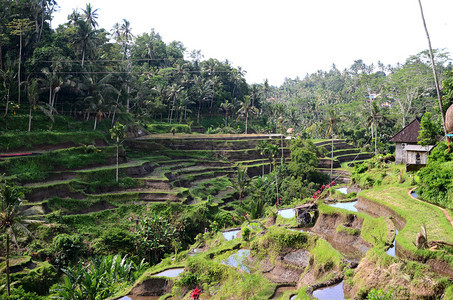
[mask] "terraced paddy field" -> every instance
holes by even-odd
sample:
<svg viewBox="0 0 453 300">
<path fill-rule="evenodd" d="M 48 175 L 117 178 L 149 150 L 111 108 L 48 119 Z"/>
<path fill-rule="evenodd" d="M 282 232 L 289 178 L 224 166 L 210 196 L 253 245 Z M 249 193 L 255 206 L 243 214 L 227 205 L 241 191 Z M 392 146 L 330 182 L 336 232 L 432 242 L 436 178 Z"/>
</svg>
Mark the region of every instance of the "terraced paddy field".
<svg viewBox="0 0 453 300">
<path fill-rule="evenodd" d="M 341 286 L 341 297 L 357 297 L 369 292 L 371 287 L 384 288 L 385 284 L 399 289 L 395 295 L 401 298 L 435 297 L 441 269 L 449 276 L 450 262 L 444 254 L 417 249 L 412 243 L 421 225 L 425 224 L 431 238 L 452 243 L 453 232 L 443 212 L 435 206 L 415 203 L 408 193 L 409 184 L 378 187 L 360 192 L 355 212 L 319 203 L 318 216 L 310 226 L 301 228 L 297 217 L 274 213 L 256 220 L 248 220 L 237 213 L 240 203 L 233 185 L 238 166 L 246 166 L 249 177 L 264 174 L 271 170 L 271 162 L 257 149 L 262 141 L 281 144 L 280 135 L 153 135 L 126 140 L 120 148 L 118 168 L 119 182 L 115 182 L 116 162 L 115 148 L 107 145 L 88 147 L 70 145 L 60 148 L 53 146 L 46 151 L 41 145 L 39 155 L 28 157 L 11 157 L 0 162 L 1 170 L 10 171 L 7 177 L 19 181 L 28 201 L 26 213 L 43 221 L 39 233 L 48 244 L 30 245 L 33 255 L 17 257 L 12 270 L 14 280 L 18 282 L 33 272 L 51 272 L 57 257 L 51 250 L 55 243 L 51 240 L 59 234 L 74 233 L 87 241 L 86 250 L 91 256 L 107 249 L 100 246 L 100 239 L 113 230 L 135 233 L 140 215 L 157 213 L 181 220 L 178 226 L 186 226 L 187 240 L 194 241 L 189 250 L 170 255 L 159 264 L 152 267 L 139 280 L 120 291 L 111 299 L 133 299 L 147 296 L 180 299 L 188 296 L 187 278 L 197 278 L 205 296 L 215 299 L 239 297 L 243 299 L 307 299 L 325 287 Z M 372 156 L 340 140 L 335 140 L 331 153 L 332 140 L 318 141 L 317 146 L 325 147 L 324 157 L 319 160 L 318 170 L 329 175 L 338 183 L 349 184 L 352 170 L 345 165 L 357 163 Z M 130 251 L 134 247 L 125 235 L 120 244 L 111 245 L 111 251 Z M 406 282 L 390 281 L 385 272 L 396 272 L 392 278 L 406 278 Z M 285 139 L 283 152 L 286 161 L 290 161 L 289 145 Z M 393 243 L 396 250 L 393 256 L 385 254 Z M 331 197 L 346 200 L 352 199 L 333 192 Z M 234 232 L 232 239 L 226 240 L 222 232 Z M 168 277 L 165 271 L 178 270 L 176 276 Z M 208 223 L 207 215 L 215 217 L 215 222 Z"/>
</svg>

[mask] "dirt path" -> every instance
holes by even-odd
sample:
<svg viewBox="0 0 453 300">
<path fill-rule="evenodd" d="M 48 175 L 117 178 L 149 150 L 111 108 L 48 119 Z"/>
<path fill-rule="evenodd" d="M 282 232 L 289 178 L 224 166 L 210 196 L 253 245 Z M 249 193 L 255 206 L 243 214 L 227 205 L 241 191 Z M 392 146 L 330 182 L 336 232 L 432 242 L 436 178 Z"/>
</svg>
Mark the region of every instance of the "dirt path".
<svg viewBox="0 0 453 300">
<path fill-rule="evenodd" d="M 425 203 L 426 203 L 441 210 L 447 219 L 450 223 L 453 228 L 453 220 L 451 216 L 449 215 L 448 211 L 438 206 L 431 203 L 420 200 L 412 196 L 412 194 L 411 193 L 417 188 L 413 188 L 408 191 L 408 195 L 413 199 L 420 202 Z"/>
</svg>

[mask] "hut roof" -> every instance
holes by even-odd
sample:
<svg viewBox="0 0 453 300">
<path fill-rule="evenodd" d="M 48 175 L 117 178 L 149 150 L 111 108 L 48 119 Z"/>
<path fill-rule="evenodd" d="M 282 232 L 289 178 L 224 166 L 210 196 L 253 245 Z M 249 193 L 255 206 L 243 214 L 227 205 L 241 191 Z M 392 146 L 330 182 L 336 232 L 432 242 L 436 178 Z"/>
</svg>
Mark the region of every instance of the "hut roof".
<svg viewBox="0 0 453 300">
<path fill-rule="evenodd" d="M 390 139 L 390 142 L 405 143 L 410 143 L 417 144 L 418 140 L 417 139 L 419 135 L 420 127 L 420 121 L 417 117 L 415 119 Z"/>
</svg>

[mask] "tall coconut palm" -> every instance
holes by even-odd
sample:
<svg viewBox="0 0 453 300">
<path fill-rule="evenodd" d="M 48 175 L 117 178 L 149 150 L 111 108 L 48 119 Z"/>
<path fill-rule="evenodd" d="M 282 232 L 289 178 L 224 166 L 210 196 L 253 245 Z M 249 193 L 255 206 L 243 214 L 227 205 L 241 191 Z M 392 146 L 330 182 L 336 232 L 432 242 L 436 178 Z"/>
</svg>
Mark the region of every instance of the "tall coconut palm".
<svg viewBox="0 0 453 300">
<path fill-rule="evenodd" d="M 91 74 L 84 76 L 84 81 L 81 85 L 81 89 L 87 91 L 88 95 L 84 100 L 88 105 L 87 112 L 88 119 L 91 113 L 95 114 L 94 126 L 93 130 L 96 130 L 97 122 L 102 120 L 102 118 L 105 112 L 105 108 L 112 107 L 107 104 L 114 101 L 118 94 L 118 92 L 110 83 L 111 78 L 113 74 L 108 74 L 103 77 L 99 79 L 95 74 L 91 73 Z"/>
<path fill-rule="evenodd" d="M 261 140 L 257 147 L 257 149 L 260 153 L 262 159 L 266 156 L 267 142 L 265 140 Z M 264 164 L 262 161 L 262 176 L 264 176 Z"/>
<path fill-rule="evenodd" d="M 17 75 L 17 73 L 13 70 L 14 68 L 14 64 L 11 60 L 7 60 L 6 65 L 4 70 L 0 68 L 0 78 L 3 82 L 2 84 L 4 89 L 6 92 L 6 101 L 4 117 L 6 117 L 8 113 L 10 101 L 10 96 L 13 83 Z"/>
<path fill-rule="evenodd" d="M 98 9 L 93 9 L 92 5 L 89 2 L 87 5 L 86 3 L 86 8 L 84 9 L 83 10 L 85 20 L 90 27 L 92 28 L 96 28 L 98 25 L 98 24 L 96 20 L 98 18 L 98 14 L 97 13 Z"/>
<path fill-rule="evenodd" d="M 173 113 L 176 107 L 176 102 L 178 98 L 180 93 L 183 89 L 184 88 L 180 86 L 176 83 L 173 83 L 172 85 L 167 88 L 167 96 L 170 102 L 170 104 L 169 108 L 170 108 L 169 113 L 169 117 L 168 117 L 170 125 L 172 123 Z"/>
<path fill-rule="evenodd" d="M 14 35 L 18 35 L 19 37 L 19 45 L 18 68 L 17 78 L 18 82 L 18 103 L 20 106 L 21 96 L 21 92 L 20 88 L 21 82 L 21 72 L 22 58 L 23 38 L 25 34 L 33 28 L 33 23 L 31 20 L 27 19 L 15 19 L 9 23 L 8 22 L 8 26 L 11 30 L 11 34 Z"/>
<path fill-rule="evenodd" d="M 226 99 L 225 100 L 224 102 L 220 104 L 220 108 L 225 112 L 225 130 L 228 126 L 228 114 L 230 110 L 234 108 L 234 105 Z"/>
<path fill-rule="evenodd" d="M 10 279 L 9 268 L 10 246 L 10 241 L 13 241 L 16 245 L 18 247 L 16 239 L 16 233 L 21 232 L 31 236 L 31 233 L 27 227 L 30 224 L 40 222 L 36 220 L 26 218 L 23 213 L 24 209 L 23 205 L 25 201 L 23 199 L 24 195 L 16 186 L 12 186 L 5 183 L 0 184 L 0 227 L 2 231 L 6 233 L 6 266 L 7 288 L 8 295 L 10 295 Z"/>
<path fill-rule="evenodd" d="M 93 29 L 88 23 L 83 20 L 78 20 L 76 23 L 76 32 L 74 38 L 74 43 L 78 48 L 79 46 L 82 58 L 81 66 L 83 67 L 86 55 L 88 51 L 93 44 L 95 39 L 98 32 L 98 31 Z"/>
<path fill-rule="evenodd" d="M 250 97 L 248 96 L 246 96 L 244 100 L 240 102 L 240 107 L 237 113 L 239 116 L 240 117 L 245 117 L 245 134 L 249 133 L 248 132 L 248 122 L 249 114 L 254 114 L 254 115 L 258 114 L 259 111 L 255 106 L 251 105 Z"/>
<path fill-rule="evenodd" d="M 279 153 L 279 149 L 278 145 L 274 144 L 268 144 L 267 147 L 267 153 L 270 157 L 272 159 L 272 163 L 274 168 L 275 178 L 277 200 L 277 202 L 279 198 L 278 181 L 278 173 L 276 169 L 276 165 L 277 157 Z"/>
<path fill-rule="evenodd" d="M 377 129 L 380 124 L 382 124 L 384 118 L 376 102 L 372 102 L 370 110 L 370 114 L 367 119 L 368 123 L 368 124 L 371 128 L 372 136 L 374 136 L 374 141 L 375 155 L 377 155 Z M 374 128 L 374 134 L 373 131 L 373 126 Z"/>
<path fill-rule="evenodd" d="M 116 122 L 116 124 L 109 130 L 111 134 L 111 138 L 116 141 L 116 181 L 118 184 L 119 178 L 119 147 L 120 139 L 126 137 L 126 127 L 122 124 L 120 122 Z"/>
<path fill-rule="evenodd" d="M 442 98 L 440 90 L 439 83 L 435 66 L 434 57 L 430 38 L 425 19 L 422 5 L 421 0 L 418 0 L 421 13 L 421 17 L 423 22 L 424 27 L 427 38 L 430 57 L 431 63 L 434 79 L 434 81 L 438 98 L 438 102 L 442 120 L 442 124 L 444 131 L 445 136 L 447 132 L 447 131 L 445 123 L 445 117 L 442 104 Z"/>
<path fill-rule="evenodd" d="M 327 115 L 323 121 L 323 124 L 321 128 L 325 130 L 326 134 L 327 137 L 331 137 L 331 167 L 330 178 L 332 181 L 333 173 L 333 154 L 334 148 L 333 144 L 334 138 L 334 134 L 336 134 L 338 129 L 338 123 L 340 122 L 341 118 L 335 111 L 335 110 L 331 108 L 327 110 Z"/>
</svg>

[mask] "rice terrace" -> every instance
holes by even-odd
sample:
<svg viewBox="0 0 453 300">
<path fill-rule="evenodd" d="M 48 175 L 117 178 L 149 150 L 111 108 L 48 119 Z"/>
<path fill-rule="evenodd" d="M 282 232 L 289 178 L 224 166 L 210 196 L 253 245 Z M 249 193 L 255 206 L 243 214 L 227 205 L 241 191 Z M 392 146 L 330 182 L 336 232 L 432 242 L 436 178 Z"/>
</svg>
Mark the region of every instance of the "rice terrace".
<svg viewBox="0 0 453 300">
<path fill-rule="evenodd" d="M 394 65 L 368 64 L 359 58 L 342 71 L 333 64 L 330 70 L 307 73 L 305 77 L 286 78 L 281 85 L 247 82 L 245 71 L 226 60 L 204 58 L 198 50 L 190 53 L 180 41 L 168 42 L 154 29 L 142 34 L 132 33 L 130 21 L 124 19 L 109 30 L 98 25 L 102 12 L 90 4 L 72 11 L 66 22 L 56 27 L 50 23 L 57 8 L 55 0 L 0 0 L 0 298 L 33 300 L 54 299 L 76 300 L 265 299 L 453 299 L 453 73 L 451 55 L 444 49 L 426 49 Z"/>
</svg>

